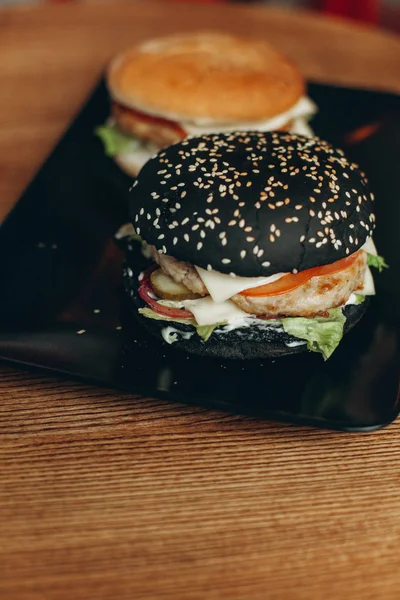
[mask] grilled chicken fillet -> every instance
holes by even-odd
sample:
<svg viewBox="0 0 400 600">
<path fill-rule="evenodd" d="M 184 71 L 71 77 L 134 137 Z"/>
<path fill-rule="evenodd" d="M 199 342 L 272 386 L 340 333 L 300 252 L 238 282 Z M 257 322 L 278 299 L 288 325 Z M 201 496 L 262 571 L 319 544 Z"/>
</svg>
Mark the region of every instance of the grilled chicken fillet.
<svg viewBox="0 0 400 600">
<path fill-rule="evenodd" d="M 288 292 L 273 296 L 252 297 L 238 294 L 230 298 L 238 307 L 250 314 L 269 317 L 296 316 L 311 317 L 335 307 L 344 305 L 352 293 L 362 289 L 367 265 L 367 255 L 364 251 L 358 250 L 356 259 L 347 268 L 335 273 L 313 277 L 307 282 Z M 158 253 L 154 246 L 151 246 L 151 253 L 154 260 L 158 263 L 162 270 L 178 283 L 182 283 L 192 291 L 203 296 L 207 295 L 208 291 L 194 266 L 187 262 L 181 262 L 170 256 Z"/>
</svg>

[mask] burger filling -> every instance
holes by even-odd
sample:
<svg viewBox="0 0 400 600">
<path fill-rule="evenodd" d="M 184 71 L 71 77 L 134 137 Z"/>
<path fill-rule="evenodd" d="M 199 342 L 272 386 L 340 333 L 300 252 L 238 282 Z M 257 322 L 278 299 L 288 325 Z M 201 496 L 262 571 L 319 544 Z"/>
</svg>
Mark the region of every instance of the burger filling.
<svg viewBox="0 0 400 600">
<path fill-rule="evenodd" d="M 140 276 L 139 294 L 147 306 L 138 310 L 146 317 L 170 322 L 163 338 L 170 343 L 179 339 L 179 332 L 171 329 L 172 322 L 183 323 L 193 326 L 195 330 L 206 342 L 214 332 L 222 334 L 235 328 L 255 326 L 280 327 L 287 333 L 297 338 L 311 350 L 321 352 L 326 360 L 332 354 L 342 338 L 345 319 L 342 309 L 349 304 L 361 304 L 366 296 L 376 294 L 369 266 L 373 266 L 381 270 L 387 266 L 383 258 L 378 256 L 373 242 L 370 237 L 362 248 L 355 253 L 332 264 L 313 268 L 297 273 L 280 273 L 267 277 L 234 277 L 214 271 L 209 271 L 158 252 L 155 247 L 144 244 L 155 264 Z"/>
<path fill-rule="evenodd" d="M 96 129 L 96 133 L 102 141 L 107 155 L 129 162 L 130 159 L 141 166 L 161 149 L 179 141 L 189 135 L 203 135 L 209 133 L 229 132 L 235 130 L 252 131 L 261 131 L 280 130 L 312 137 L 313 133 L 308 124 L 309 119 L 316 113 L 316 105 L 307 97 L 302 97 L 291 109 L 274 117 L 260 122 L 235 123 L 218 123 L 207 120 L 193 122 L 185 121 L 179 122 L 151 115 L 123 105 L 115 101 L 112 102 L 112 115 L 106 124 Z"/>
</svg>

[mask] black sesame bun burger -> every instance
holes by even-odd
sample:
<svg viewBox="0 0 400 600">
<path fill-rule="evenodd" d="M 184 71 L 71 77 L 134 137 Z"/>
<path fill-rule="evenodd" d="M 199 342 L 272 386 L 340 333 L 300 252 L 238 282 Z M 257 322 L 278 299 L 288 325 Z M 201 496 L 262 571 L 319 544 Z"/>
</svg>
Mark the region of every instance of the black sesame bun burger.
<svg viewBox="0 0 400 600">
<path fill-rule="evenodd" d="M 259 39 L 247 39 L 226 33 L 201 33 L 183 34 L 147 41 L 118 55 L 111 63 L 107 75 L 107 84 L 111 99 L 111 118 L 105 125 L 97 130 L 105 145 L 106 153 L 112 156 L 125 171 L 134 176 L 145 162 L 162 148 L 189 136 L 237 130 L 257 130 L 262 131 L 283 129 L 313 135 L 306 122 L 315 111 L 315 106 L 305 94 L 305 81 L 299 70 L 283 55 L 266 42 Z"/>
<path fill-rule="evenodd" d="M 230 358 L 250 358 L 283 355 L 308 349 L 329 357 L 338 345 L 343 334 L 359 320 L 366 307 L 365 297 L 375 293 L 369 265 L 386 266 L 377 254 L 371 237 L 376 223 L 373 211 L 374 199 L 364 174 L 339 151 L 323 140 L 277 132 L 269 133 L 251 132 L 212 135 L 187 139 L 161 152 L 144 166 L 132 190 L 131 213 L 135 234 L 140 236 L 150 262 L 139 268 L 135 244 L 129 244 L 124 279 L 134 313 L 146 328 L 160 339 L 188 352 Z"/>
</svg>

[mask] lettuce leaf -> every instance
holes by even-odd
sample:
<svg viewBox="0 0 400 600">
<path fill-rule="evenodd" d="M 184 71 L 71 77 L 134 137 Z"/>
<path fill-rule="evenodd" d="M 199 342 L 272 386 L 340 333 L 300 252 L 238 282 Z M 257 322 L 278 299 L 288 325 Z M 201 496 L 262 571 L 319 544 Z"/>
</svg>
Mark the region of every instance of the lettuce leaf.
<svg viewBox="0 0 400 600">
<path fill-rule="evenodd" d="M 133 137 L 125 135 L 117 128 L 115 124 L 106 124 L 96 128 L 95 133 L 101 140 L 103 142 L 105 153 L 108 156 L 112 157 L 127 150 L 129 146 L 133 151 L 136 140 Z"/>
<path fill-rule="evenodd" d="M 372 267 L 377 268 L 379 272 L 381 272 L 385 269 L 390 267 L 382 256 L 375 255 L 368 253 L 367 254 L 367 262 L 368 266 Z"/>
<path fill-rule="evenodd" d="M 310 351 L 322 353 L 324 360 L 327 360 L 332 354 L 339 344 L 343 336 L 343 330 L 346 319 L 340 308 L 329 310 L 329 317 L 322 317 L 306 318 L 300 317 L 286 318 L 282 319 L 282 325 L 285 332 L 293 336 L 307 341 L 307 347 Z"/>
<path fill-rule="evenodd" d="M 181 319 L 177 318 L 173 318 L 166 316 L 160 314 L 147 307 L 138 309 L 139 313 L 148 318 L 161 321 L 181 323 L 187 325 L 193 326 L 196 330 L 197 334 L 206 342 L 210 337 L 215 329 L 220 326 L 226 324 L 225 322 L 217 323 L 209 325 L 205 325 L 201 326 L 193 319 L 183 318 Z"/>
<path fill-rule="evenodd" d="M 215 329 L 219 326 L 226 324 L 227 323 L 219 323 L 215 324 L 199 326 L 198 324 L 195 325 L 197 333 L 204 341 L 205 342 L 209 339 Z"/>
<path fill-rule="evenodd" d="M 354 295 L 356 299 L 355 305 L 358 305 L 362 304 L 365 300 L 365 295 L 361 294 L 354 293 Z"/>
</svg>

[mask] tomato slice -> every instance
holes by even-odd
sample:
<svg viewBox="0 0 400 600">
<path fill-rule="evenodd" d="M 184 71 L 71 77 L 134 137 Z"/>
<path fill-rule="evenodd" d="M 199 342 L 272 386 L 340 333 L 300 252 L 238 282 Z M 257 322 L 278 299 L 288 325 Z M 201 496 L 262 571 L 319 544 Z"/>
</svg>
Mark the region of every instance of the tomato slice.
<svg viewBox="0 0 400 600">
<path fill-rule="evenodd" d="M 153 116 L 133 108 L 127 107 L 119 103 L 115 102 L 115 105 L 121 109 L 130 113 L 137 119 L 150 124 L 161 127 L 167 127 L 172 128 L 181 139 L 185 138 L 187 134 L 185 130 L 176 122 L 172 120 L 160 117 Z"/>
<path fill-rule="evenodd" d="M 250 297 L 271 296 L 279 295 L 287 293 L 308 282 L 312 277 L 316 277 L 333 274 L 341 271 L 353 264 L 359 255 L 361 250 L 349 256 L 330 264 L 305 270 L 297 274 L 286 274 L 279 279 L 271 283 L 241 291 L 241 295 Z"/>
</svg>

